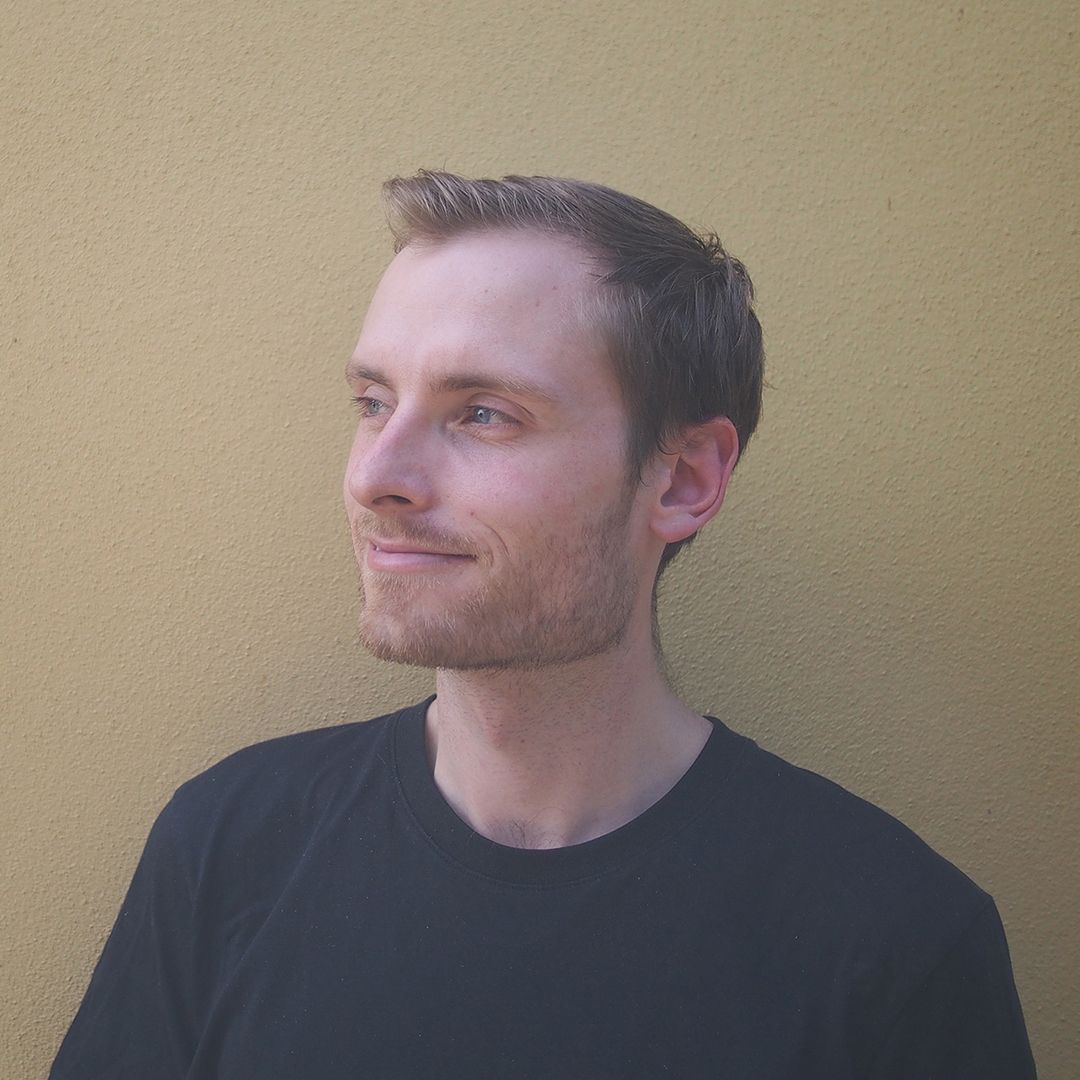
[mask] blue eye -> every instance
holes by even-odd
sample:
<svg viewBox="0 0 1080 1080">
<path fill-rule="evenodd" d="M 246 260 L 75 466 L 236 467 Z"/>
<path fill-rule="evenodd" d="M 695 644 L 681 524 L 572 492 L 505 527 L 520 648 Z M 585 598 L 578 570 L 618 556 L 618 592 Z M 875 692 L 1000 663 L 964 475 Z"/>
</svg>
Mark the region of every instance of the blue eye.
<svg viewBox="0 0 1080 1080">
<path fill-rule="evenodd" d="M 500 421 L 505 422 L 510 419 L 505 414 L 493 408 L 480 405 L 468 407 L 472 417 L 476 423 L 482 426 L 489 426 Z"/>
<path fill-rule="evenodd" d="M 385 403 L 377 399 L 364 396 L 355 396 L 351 400 L 363 418 L 380 414 L 385 407 Z"/>
</svg>

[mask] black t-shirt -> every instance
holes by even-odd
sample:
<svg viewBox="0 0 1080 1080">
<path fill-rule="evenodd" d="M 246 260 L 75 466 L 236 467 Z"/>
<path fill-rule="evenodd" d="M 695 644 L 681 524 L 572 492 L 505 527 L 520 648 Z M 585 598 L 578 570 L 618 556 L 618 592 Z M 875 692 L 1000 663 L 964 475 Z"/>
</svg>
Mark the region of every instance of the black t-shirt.
<svg viewBox="0 0 1080 1080">
<path fill-rule="evenodd" d="M 446 803 L 433 780 L 424 749 L 425 702 L 386 717 L 272 740 L 241 751 L 181 787 L 157 820 L 89 989 L 53 1067 L 53 1080 L 236 1080 L 448 1080 L 626 1080 L 630 1078 L 1011 1080 L 1035 1076 L 1003 932 L 991 899 L 896 820 L 821 777 L 789 765 L 713 719 L 714 729 L 695 763 L 669 793 L 637 818 L 605 836 L 566 848 L 522 851 L 476 834 Z"/>
</svg>

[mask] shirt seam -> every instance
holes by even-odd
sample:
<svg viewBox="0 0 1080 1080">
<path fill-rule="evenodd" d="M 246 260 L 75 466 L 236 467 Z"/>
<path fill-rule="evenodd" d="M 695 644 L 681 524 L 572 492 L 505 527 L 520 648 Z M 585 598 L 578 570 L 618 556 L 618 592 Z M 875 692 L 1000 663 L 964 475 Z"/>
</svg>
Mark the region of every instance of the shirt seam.
<svg viewBox="0 0 1080 1080">
<path fill-rule="evenodd" d="M 940 955 L 923 976 L 912 988 L 898 1007 L 894 1016 L 881 1040 L 879 1048 L 872 1060 L 867 1076 L 873 1077 L 882 1063 L 885 1051 L 908 1010 L 917 997 L 930 983 L 956 951 L 963 940 L 974 928 L 980 919 L 989 914 L 994 905 L 992 897 L 984 896 L 969 920 L 956 933 L 942 949 Z"/>
</svg>

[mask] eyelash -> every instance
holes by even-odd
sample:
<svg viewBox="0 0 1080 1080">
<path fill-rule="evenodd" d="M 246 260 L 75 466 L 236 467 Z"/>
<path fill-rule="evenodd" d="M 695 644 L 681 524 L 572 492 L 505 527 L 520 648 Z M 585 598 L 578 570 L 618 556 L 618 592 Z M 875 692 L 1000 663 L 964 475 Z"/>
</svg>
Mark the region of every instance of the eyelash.
<svg viewBox="0 0 1080 1080">
<path fill-rule="evenodd" d="M 482 410 L 502 419 L 496 423 L 476 425 L 482 427 L 506 426 L 515 425 L 519 422 L 508 414 L 491 406 L 481 405 L 466 406 L 467 411 L 473 411 Z M 362 419 L 371 418 L 381 414 L 381 412 L 368 412 L 368 408 L 373 405 L 385 406 L 385 403 L 378 399 L 366 396 L 353 396 L 352 402 L 360 414 Z"/>
<path fill-rule="evenodd" d="M 360 413 L 362 418 L 366 418 L 377 414 L 366 412 L 367 407 L 371 405 L 382 405 L 383 403 L 377 399 L 364 396 L 353 396 L 351 400 L 356 409 Z"/>
</svg>

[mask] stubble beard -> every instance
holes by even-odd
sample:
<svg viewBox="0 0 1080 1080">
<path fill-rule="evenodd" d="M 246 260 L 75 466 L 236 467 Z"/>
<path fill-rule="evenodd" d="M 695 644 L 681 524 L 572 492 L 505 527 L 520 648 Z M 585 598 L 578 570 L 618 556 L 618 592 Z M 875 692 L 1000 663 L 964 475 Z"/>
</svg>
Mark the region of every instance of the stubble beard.
<svg viewBox="0 0 1080 1080">
<path fill-rule="evenodd" d="M 363 605 L 359 622 L 360 643 L 378 659 L 414 666 L 460 670 L 533 670 L 593 657 L 617 646 L 627 635 L 638 588 L 627 550 L 625 526 L 630 514 L 630 497 L 626 494 L 596 519 L 584 525 L 577 539 L 550 534 L 519 564 L 496 575 L 487 574 L 472 594 L 441 600 L 440 593 L 455 588 L 440 576 L 398 578 L 383 573 L 367 590 L 361 573 L 360 588 Z"/>
</svg>

